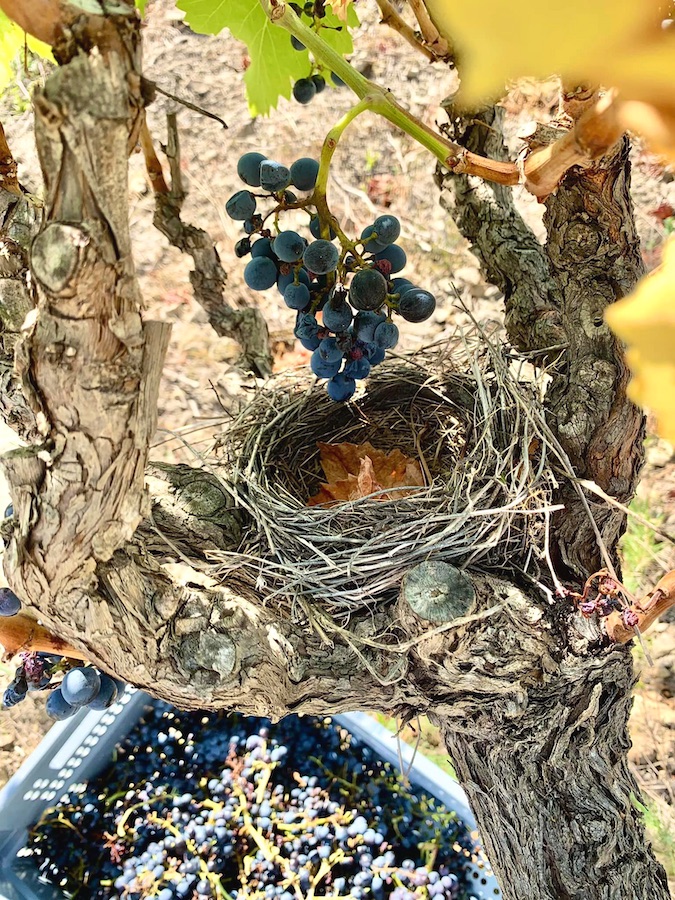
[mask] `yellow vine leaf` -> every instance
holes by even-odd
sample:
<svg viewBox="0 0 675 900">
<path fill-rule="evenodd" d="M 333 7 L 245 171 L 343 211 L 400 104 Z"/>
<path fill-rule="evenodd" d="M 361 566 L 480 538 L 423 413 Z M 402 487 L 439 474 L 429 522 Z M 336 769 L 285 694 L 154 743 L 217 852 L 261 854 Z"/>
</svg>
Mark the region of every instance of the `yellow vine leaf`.
<svg viewBox="0 0 675 900">
<path fill-rule="evenodd" d="M 502 95 L 506 83 L 523 76 L 546 77 L 558 73 L 568 85 L 587 83 L 619 88 L 622 100 L 637 101 L 653 108 L 654 112 L 638 117 L 636 108 L 631 111 L 631 127 L 642 124 L 649 139 L 652 120 L 667 124 L 675 117 L 675 26 L 664 30 L 661 26 L 661 0 L 548 0 L 522 0 L 516 5 L 499 0 L 483 0 L 479 8 L 469 0 L 424 0 L 440 33 L 457 49 L 462 83 L 458 99 L 466 105 L 476 105 Z M 671 135 L 665 143 L 661 132 L 660 146 L 675 152 L 675 135 Z"/>
<path fill-rule="evenodd" d="M 628 389 L 628 395 L 637 404 L 651 409 L 657 417 L 659 433 L 669 441 L 675 442 L 675 303 L 675 237 L 666 245 L 661 266 L 639 282 L 633 294 L 610 306 L 605 313 L 606 322 L 627 345 L 626 358 L 633 374 Z"/>
</svg>

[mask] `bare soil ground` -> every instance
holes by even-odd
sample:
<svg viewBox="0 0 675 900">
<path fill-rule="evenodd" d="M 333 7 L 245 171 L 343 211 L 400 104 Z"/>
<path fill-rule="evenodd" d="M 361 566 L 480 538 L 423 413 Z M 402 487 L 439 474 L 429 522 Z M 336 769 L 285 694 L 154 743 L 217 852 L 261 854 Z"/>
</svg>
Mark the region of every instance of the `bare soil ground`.
<svg viewBox="0 0 675 900">
<path fill-rule="evenodd" d="M 224 213 L 226 199 L 241 187 L 235 171 L 237 157 L 249 150 L 259 150 L 286 164 L 301 156 L 318 156 L 325 131 L 352 105 L 349 90 L 327 90 L 307 106 L 283 100 L 271 118 L 250 120 L 241 76 L 246 64 L 245 48 L 225 34 L 214 37 L 196 36 L 183 25 L 170 0 L 149 0 L 145 29 L 145 74 L 162 88 L 217 113 L 228 122 L 228 130 L 192 110 L 179 108 L 183 174 L 190 193 L 183 217 L 208 230 L 216 241 L 228 276 L 227 299 L 236 306 L 259 302 L 273 337 L 277 369 L 306 364 L 309 356 L 293 339 L 294 314 L 286 309 L 275 290 L 252 297 L 242 279 L 243 264 L 234 257 L 233 246 L 242 233 Z M 475 258 L 439 205 L 432 161 L 426 152 L 387 122 L 363 115 L 349 129 L 335 156 L 329 199 L 347 232 L 357 233 L 387 208 L 402 220 L 402 244 L 410 260 L 406 271 L 441 299 L 432 322 L 406 328 L 405 349 L 446 338 L 468 318 L 455 298 L 459 297 L 482 323 L 499 329 L 502 315 L 500 291 L 482 281 Z M 140 154 L 131 159 L 130 187 L 132 227 L 138 270 L 150 316 L 173 322 L 174 330 L 162 382 L 155 457 L 188 462 L 207 450 L 225 415 L 245 397 L 253 381 L 237 367 L 238 348 L 233 341 L 215 336 L 191 293 L 188 262 L 152 227 L 153 197 Z M 647 640 L 655 665 L 647 666 L 638 648 L 642 668 L 632 722 L 632 762 L 667 821 L 669 805 L 675 803 L 675 624 L 662 623 Z M 358 3 L 364 26 L 351 61 L 379 83 L 392 88 L 403 103 L 431 126 L 445 119 L 440 102 L 455 90 L 455 74 L 443 67 L 429 64 L 394 33 L 378 25 L 375 3 Z M 647 266 L 658 264 L 665 231 L 657 210 L 675 206 L 675 182 L 639 145 L 634 150 L 633 193 Z M 16 769 L 49 726 L 39 699 L 32 698 L 0 716 L 0 785 Z M 648 464 L 640 490 L 645 513 L 660 520 L 664 529 L 675 534 L 675 463 L 672 446 L 650 438 Z M 555 111 L 555 86 L 522 82 L 508 95 L 509 135 L 513 150 L 533 120 L 546 121 Z M 6 101 L 2 119 L 25 186 L 39 193 L 40 185 L 29 104 L 21 111 Z M 675 567 L 672 545 L 656 545 L 646 531 L 635 540 L 645 542 L 637 588 L 652 586 L 663 571 Z M 543 240 L 542 207 L 522 190 L 515 189 L 519 208 L 539 238 Z M 165 112 L 180 107 L 160 94 L 148 113 L 150 126 L 159 143 L 165 136 Z M 675 837 L 668 843 L 666 827 L 663 853 L 673 852 Z"/>
</svg>

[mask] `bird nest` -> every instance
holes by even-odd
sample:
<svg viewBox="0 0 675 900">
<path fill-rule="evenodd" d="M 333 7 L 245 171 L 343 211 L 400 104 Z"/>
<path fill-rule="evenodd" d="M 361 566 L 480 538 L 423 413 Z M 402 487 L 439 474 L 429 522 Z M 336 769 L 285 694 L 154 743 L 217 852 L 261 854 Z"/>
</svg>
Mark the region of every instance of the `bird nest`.
<svg viewBox="0 0 675 900">
<path fill-rule="evenodd" d="M 465 342 L 443 352 L 426 353 L 384 364 L 369 378 L 365 395 L 350 404 L 336 405 L 310 375 L 296 374 L 273 378 L 238 415 L 220 441 L 221 469 L 238 502 L 254 520 L 236 553 L 219 553 L 212 563 L 221 578 L 234 571 L 251 579 L 257 590 L 271 600 L 321 607 L 335 617 L 348 616 L 351 611 L 396 599 L 402 577 L 412 566 L 432 558 L 475 570 L 532 570 L 543 538 L 555 481 L 551 473 L 543 414 L 534 387 L 514 379 L 497 349 L 470 351 Z M 393 490 L 334 505 L 307 506 L 323 481 L 318 444 L 342 442 L 369 443 L 382 452 L 397 450 L 419 461 L 426 483 L 419 489 Z"/>
</svg>

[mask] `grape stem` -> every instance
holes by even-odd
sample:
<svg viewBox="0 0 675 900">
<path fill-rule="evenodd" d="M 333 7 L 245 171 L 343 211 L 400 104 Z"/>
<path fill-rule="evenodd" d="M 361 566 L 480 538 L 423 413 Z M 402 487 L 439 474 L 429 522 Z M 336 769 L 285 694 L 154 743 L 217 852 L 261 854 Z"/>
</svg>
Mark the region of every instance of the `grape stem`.
<svg viewBox="0 0 675 900">
<path fill-rule="evenodd" d="M 399 104 L 392 93 L 364 77 L 312 29 L 303 23 L 290 6 L 281 0 L 259 0 L 268 18 L 294 36 L 324 65 L 339 77 L 365 105 L 358 112 L 367 109 L 386 118 L 431 152 L 446 168 L 457 174 L 475 175 L 487 181 L 508 186 L 523 184 L 527 190 L 539 199 L 544 199 L 553 191 L 569 168 L 575 165 L 588 165 L 606 153 L 622 135 L 624 130 L 619 113 L 620 105 L 615 93 L 610 91 L 577 120 L 573 128 L 552 144 L 532 152 L 520 163 L 490 159 L 468 151 L 460 145 L 443 137 Z"/>
</svg>

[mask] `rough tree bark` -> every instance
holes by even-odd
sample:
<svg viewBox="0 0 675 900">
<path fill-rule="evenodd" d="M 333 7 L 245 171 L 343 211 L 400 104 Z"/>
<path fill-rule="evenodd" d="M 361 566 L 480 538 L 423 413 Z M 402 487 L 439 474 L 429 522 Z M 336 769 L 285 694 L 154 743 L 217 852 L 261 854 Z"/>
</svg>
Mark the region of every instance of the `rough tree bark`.
<svg viewBox="0 0 675 900">
<path fill-rule="evenodd" d="M 64 63 L 36 97 L 36 131 L 46 187 L 45 221 L 30 251 L 38 298 L 17 348 L 17 367 L 42 440 L 4 460 L 16 511 L 4 562 L 9 582 L 37 617 L 103 668 L 159 696 L 191 708 L 230 708 L 277 717 L 289 712 L 330 713 L 361 707 L 387 709 L 407 719 L 425 711 L 438 721 L 475 811 L 506 900 L 668 898 L 665 874 L 644 842 L 644 829 L 631 797 L 639 792 L 626 766 L 627 725 L 632 675 L 629 650 L 611 645 L 596 624 L 581 620 L 567 602 L 554 603 L 532 586 L 474 576 L 475 599 L 469 613 L 438 635 L 402 602 L 351 620 L 352 645 L 338 638 L 328 644 L 309 624 L 266 600 L 240 575 L 218 584 L 199 570 L 207 550 L 234 548 L 248 523 L 216 477 L 183 467 L 157 466 L 148 469 L 149 503 L 142 487 L 160 366 L 167 335 L 161 326 L 144 322 L 128 245 L 126 167 L 129 142 L 134 142 L 143 105 L 136 19 L 132 10 L 88 21 L 68 33 L 61 56 Z M 496 203 L 507 245 L 494 266 L 494 277 L 509 285 L 509 322 L 530 350 L 576 341 L 581 353 L 597 356 L 611 402 L 601 392 L 597 415 L 581 435 L 577 458 L 594 475 L 615 432 L 603 430 L 602 416 L 629 422 L 630 459 L 613 458 L 613 479 L 602 487 L 630 494 L 637 470 L 639 431 L 622 395 L 624 373 L 617 346 L 587 314 L 587 292 L 560 283 L 574 280 L 573 261 L 560 245 L 549 257 L 525 234 L 505 191 Z M 585 276 L 606 274 L 593 298 L 594 312 L 628 286 L 637 272 L 629 222 L 608 255 L 604 231 L 626 214 L 625 151 L 621 147 L 595 175 L 596 251 L 585 255 Z M 587 574 L 597 562 L 595 545 L 582 547 L 563 531 L 561 554 L 571 573 Z M 550 207 L 551 220 L 584 204 L 583 176 L 575 173 Z M 568 357 L 558 369 L 574 399 L 587 370 Z M 566 395 L 553 394 L 552 410 L 562 422 Z M 600 522 L 612 550 L 620 527 Z M 369 646 L 363 639 L 388 633 L 383 646 Z M 527 262 L 519 277 L 520 239 Z M 625 273 L 607 275 L 607 261 Z M 592 239 L 584 232 L 578 242 L 590 248 Z M 484 209 L 472 217 L 479 231 Z M 98 45 L 100 53 L 77 52 Z"/>
</svg>

